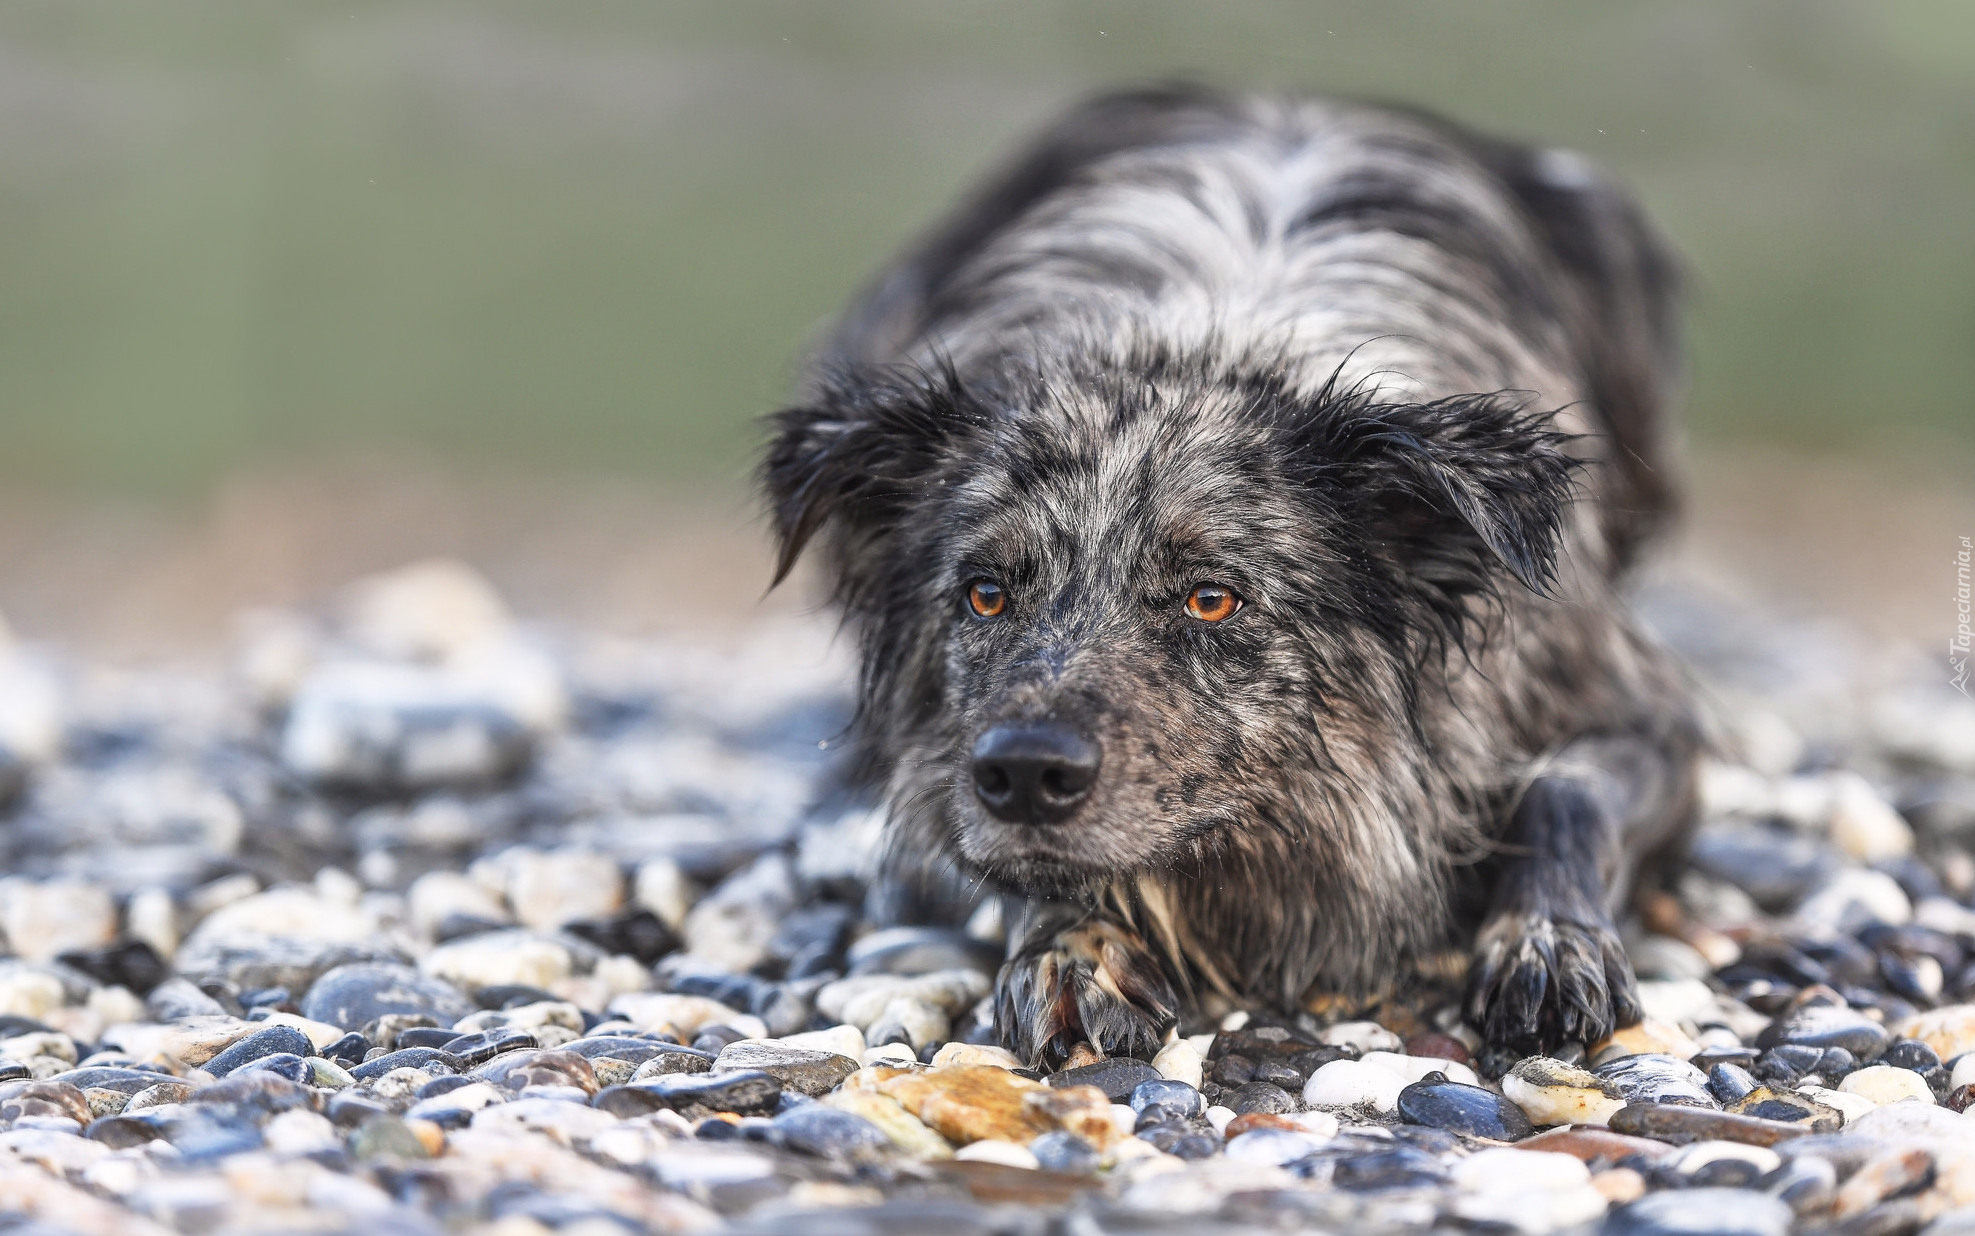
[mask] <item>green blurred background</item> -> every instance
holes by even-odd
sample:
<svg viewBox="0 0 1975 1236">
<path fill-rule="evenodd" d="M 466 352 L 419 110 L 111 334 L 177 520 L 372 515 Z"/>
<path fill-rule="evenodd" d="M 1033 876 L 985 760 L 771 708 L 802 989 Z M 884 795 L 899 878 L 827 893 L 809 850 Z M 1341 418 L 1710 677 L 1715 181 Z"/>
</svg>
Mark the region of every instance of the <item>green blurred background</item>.
<svg viewBox="0 0 1975 1236">
<path fill-rule="evenodd" d="M 1760 438 L 1842 448 L 1961 450 L 1975 416 L 1975 5 L 1963 0 L 1736 3 L 1301 3 L 633 2 L 320 4 L 178 0 L 166 4 L 19 0 L 0 8 L 0 480 L 41 488 L 168 496 L 200 493 L 235 471 L 352 450 L 409 449 L 447 460 L 691 485 L 743 476 L 756 415 L 776 403 L 805 339 L 871 269 L 1051 112 L 1095 87 L 1174 76 L 1398 97 L 1443 109 L 1476 125 L 1590 152 L 1634 184 L 1693 272 L 1693 433 L 1702 444 Z"/>
</svg>

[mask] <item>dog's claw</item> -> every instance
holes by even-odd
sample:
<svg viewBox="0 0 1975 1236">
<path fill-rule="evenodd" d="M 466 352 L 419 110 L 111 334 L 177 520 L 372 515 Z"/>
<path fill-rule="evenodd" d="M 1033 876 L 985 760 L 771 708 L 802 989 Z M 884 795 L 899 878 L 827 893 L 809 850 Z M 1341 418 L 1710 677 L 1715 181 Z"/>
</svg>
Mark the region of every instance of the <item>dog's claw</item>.
<svg viewBox="0 0 1975 1236">
<path fill-rule="evenodd" d="M 1160 1049 L 1168 1031 L 1176 1024 L 1179 1001 L 1162 969 L 1137 936 L 1111 923 L 1093 919 L 1058 932 L 1004 964 L 997 983 L 995 1013 L 998 1034 L 1016 1055 L 1037 1069 L 1059 1069 L 1079 1043 L 1087 1041 L 1104 1055 L 1149 1058 Z"/>
<path fill-rule="evenodd" d="M 1636 1023 L 1641 1014 L 1633 972 L 1614 931 L 1607 923 L 1556 920 L 1540 915 L 1504 914 L 1491 921 L 1480 934 L 1468 982 L 1465 1015 L 1496 1055 L 1525 1056 L 1550 1052 L 1563 1042 L 1576 1041 L 1589 1045 L 1609 1036 L 1615 1028 Z"/>
</svg>

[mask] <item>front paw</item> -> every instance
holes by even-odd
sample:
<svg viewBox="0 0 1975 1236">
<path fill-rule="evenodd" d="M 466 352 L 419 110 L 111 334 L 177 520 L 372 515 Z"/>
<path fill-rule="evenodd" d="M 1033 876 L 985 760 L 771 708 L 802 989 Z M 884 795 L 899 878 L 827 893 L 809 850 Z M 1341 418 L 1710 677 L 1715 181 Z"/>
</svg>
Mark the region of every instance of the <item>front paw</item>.
<svg viewBox="0 0 1975 1236">
<path fill-rule="evenodd" d="M 1549 1053 L 1568 1040 L 1590 1045 L 1609 1036 L 1614 1029 L 1637 1022 L 1641 1014 L 1632 968 L 1613 929 L 1605 922 L 1555 919 L 1541 914 L 1507 913 L 1495 916 L 1481 931 L 1467 982 L 1466 1019 L 1480 1031 L 1489 1054 L 1519 1057 Z"/>
<path fill-rule="evenodd" d="M 1087 1042 L 1106 1056 L 1152 1057 L 1177 1021 L 1178 999 L 1160 965 L 1137 935 L 1113 924 L 1093 920 L 1054 933 L 1036 947 L 1022 951 L 1003 966 L 997 983 L 995 1013 L 997 1033 L 1016 1055 L 1036 1069 L 1059 1069 L 1079 1043 Z"/>
</svg>

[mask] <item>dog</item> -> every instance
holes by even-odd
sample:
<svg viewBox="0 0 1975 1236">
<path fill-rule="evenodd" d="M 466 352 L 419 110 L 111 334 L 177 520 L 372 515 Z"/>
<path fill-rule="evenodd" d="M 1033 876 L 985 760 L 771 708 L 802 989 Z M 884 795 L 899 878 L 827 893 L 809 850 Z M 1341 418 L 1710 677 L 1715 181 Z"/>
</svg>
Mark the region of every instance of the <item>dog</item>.
<svg viewBox="0 0 1975 1236">
<path fill-rule="evenodd" d="M 1312 97 L 1257 97 L 1176 86 L 1104 96 L 1073 110 L 869 286 L 826 334 L 790 407 L 772 416 L 761 480 L 779 543 L 778 583 L 812 540 L 862 659 L 855 741 L 888 798 L 892 854 L 906 864 L 947 865 L 1020 901 L 993 1001 L 998 1036 L 1033 1068 L 1057 1068 L 1080 1049 L 1149 1058 L 1186 1018 L 1238 1007 L 1299 1011 L 1316 995 L 1375 992 L 1447 949 L 1471 949 L 1463 1011 L 1493 1063 L 1600 1039 L 1641 1015 L 1615 918 L 1691 828 L 1702 732 L 1682 674 L 1630 619 L 1619 588 L 1674 507 L 1672 400 L 1678 380 L 1677 268 L 1627 195 L 1578 155 L 1496 141 L 1418 111 Z"/>
</svg>

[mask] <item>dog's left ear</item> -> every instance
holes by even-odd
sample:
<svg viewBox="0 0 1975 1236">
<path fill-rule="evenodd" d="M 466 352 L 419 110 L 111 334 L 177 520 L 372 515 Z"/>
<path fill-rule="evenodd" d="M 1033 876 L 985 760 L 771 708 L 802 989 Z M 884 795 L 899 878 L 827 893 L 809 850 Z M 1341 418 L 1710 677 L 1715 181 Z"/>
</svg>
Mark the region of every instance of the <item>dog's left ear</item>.
<svg viewBox="0 0 1975 1236">
<path fill-rule="evenodd" d="M 811 538 L 831 524 L 847 537 L 879 537 L 894 524 L 913 496 L 933 484 L 954 438 L 980 417 L 964 397 L 955 374 L 863 367 L 836 372 L 818 383 L 812 399 L 769 417 L 773 440 L 758 474 L 780 544 L 774 582 L 782 582 Z"/>
<path fill-rule="evenodd" d="M 1574 494 L 1574 474 L 1580 464 L 1563 449 L 1570 435 L 1552 429 L 1549 415 L 1528 411 L 1524 400 L 1512 392 L 1460 396 L 1425 404 L 1383 404 L 1347 399 L 1322 410 L 1306 424 L 1301 452 L 1308 464 L 1337 483 L 1374 535 L 1409 566 L 1423 568 L 1441 584 L 1464 591 L 1484 586 L 1486 560 L 1493 558 L 1528 589 L 1547 596 L 1555 576 L 1562 521 Z"/>
</svg>

